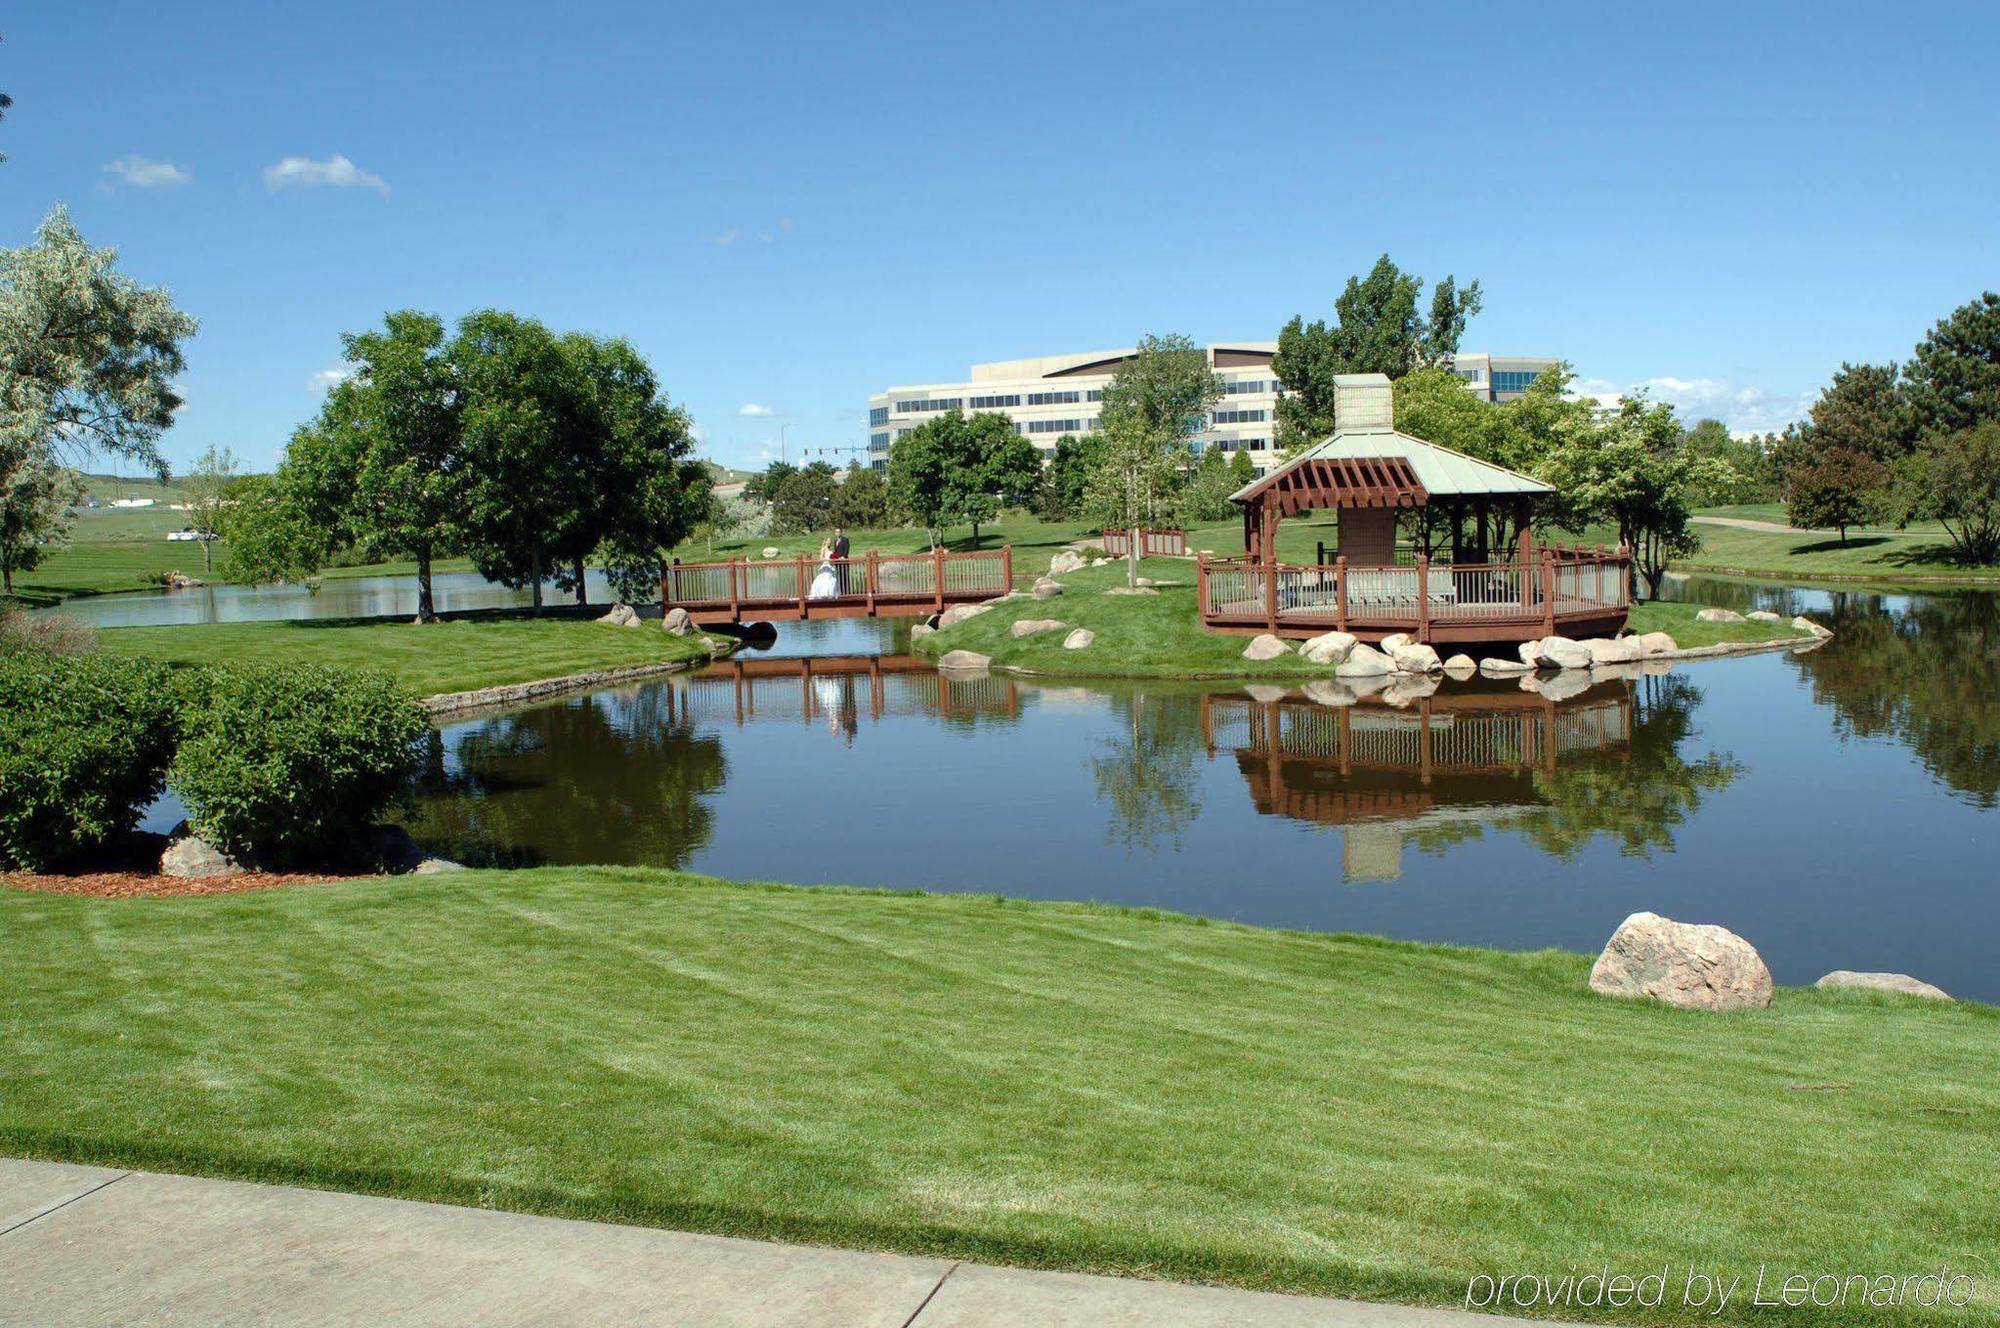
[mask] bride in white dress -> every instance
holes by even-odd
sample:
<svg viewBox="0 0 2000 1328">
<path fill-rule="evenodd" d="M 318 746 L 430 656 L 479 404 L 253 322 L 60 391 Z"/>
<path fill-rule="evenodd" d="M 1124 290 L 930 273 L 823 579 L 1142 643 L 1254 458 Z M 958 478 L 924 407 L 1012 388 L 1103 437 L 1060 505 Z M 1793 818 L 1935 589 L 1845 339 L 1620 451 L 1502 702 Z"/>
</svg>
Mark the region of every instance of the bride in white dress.
<svg viewBox="0 0 2000 1328">
<path fill-rule="evenodd" d="M 839 593 L 838 578 L 832 561 L 831 542 L 823 542 L 820 552 L 820 563 L 809 589 L 809 599 L 834 599 Z"/>
</svg>

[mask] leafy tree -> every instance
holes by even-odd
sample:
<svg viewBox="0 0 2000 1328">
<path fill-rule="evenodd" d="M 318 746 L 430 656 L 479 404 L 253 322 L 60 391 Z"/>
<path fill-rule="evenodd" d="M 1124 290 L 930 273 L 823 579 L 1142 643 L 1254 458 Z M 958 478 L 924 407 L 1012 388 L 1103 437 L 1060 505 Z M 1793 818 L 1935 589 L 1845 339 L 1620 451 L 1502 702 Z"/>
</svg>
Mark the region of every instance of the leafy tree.
<svg viewBox="0 0 2000 1328">
<path fill-rule="evenodd" d="M 0 589 L 11 595 L 15 573 L 36 569 L 48 553 L 66 545 L 71 525 L 71 507 L 82 499 L 82 486 L 77 474 L 40 450 L 31 450 L 0 471 Z"/>
<path fill-rule="evenodd" d="M 702 502 L 700 516 L 691 535 L 704 540 L 707 556 L 712 559 L 714 554 L 714 541 L 717 536 L 725 537 L 747 527 L 750 513 L 746 504 L 726 497 L 711 485 L 708 489 Z"/>
<path fill-rule="evenodd" d="M 418 622 L 435 621 L 431 570 L 434 559 L 455 547 L 464 525 L 463 406 L 456 370 L 446 352 L 443 323 L 436 316 L 409 310 L 388 314 L 383 331 L 344 335 L 343 354 L 357 372 L 329 392 L 317 417 L 294 432 L 272 489 L 252 492 L 230 530 L 245 546 L 232 552 L 232 562 L 254 579 L 289 579 L 316 571 L 333 549 L 356 542 L 417 562 Z"/>
<path fill-rule="evenodd" d="M 882 474 L 857 462 L 851 464 L 833 498 L 832 515 L 833 523 L 849 530 L 875 528 L 889 524 L 890 513 L 887 486 Z"/>
<path fill-rule="evenodd" d="M 1095 435 L 1087 435 L 1081 438 L 1066 434 L 1058 439 L 1051 458 L 1042 497 L 1041 515 L 1050 520 L 1069 520 L 1084 510 L 1089 473 L 1102 460 L 1103 440 Z"/>
<path fill-rule="evenodd" d="M 960 411 L 952 410 L 934 416 L 892 442 L 889 458 L 888 486 L 892 501 L 926 529 L 932 546 L 940 543 L 942 528 L 951 519 L 952 471 L 962 450 L 961 435 L 966 424 Z"/>
<path fill-rule="evenodd" d="M 2000 419 L 1987 419 L 1971 428 L 1926 438 L 1915 453 L 1898 468 L 1896 495 L 1900 521 L 1937 520 L 1951 538 L 1958 561 L 1973 565 L 2000 564 Z"/>
<path fill-rule="evenodd" d="M 1835 527 L 1843 544 L 1849 527 L 1876 518 L 1882 512 L 1890 472 L 1872 455 L 1843 448 L 1823 452 L 1793 475 L 1788 517 L 1791 526 L 1804 529 Z"/>
<path fill-rule="evenodd" d="M 839 483 L 837 470 L 828 462 L 816 461 L 786 478 L 773 497 L 774 528 L 784 533 L 796 534 L 828 529 L 833 523 L 833 510 Z"/>
<path fill-rule="evenodd" d="M 202 549 L 204 574 L 212 570 L 212 543 L 221 533 L 224 515 L 233 498 L 237 479 L 238 462 L 232 451 L 225 448 L 219 452 L 212 444 L 205 449 L 183 481 L 189 509 L 191 526 L 199 537 Z"/>
<path fill-rule="evenodd" d="M 1981 421 L 2000 419 L 2000 295 L 1989 290 L 1943 319 L 1919 342 L 1905 371 L 1909 400 L 1918 430 L 1933 437 L 1974 429 Z"/>
<path fill-rule="evenodd" d="M 463 396 L 462 447 L 464 548 L 482 576 L 513 588 L 531 587 L 534 607 L 543 606 L 543 584 L 552 569 L 588 554 L 597 544 L 597 434 L 583 376 L 561 341 L 540 322 L 489 308 L 462 318 L 448 351 Z"/>
<path fill-rule="evenodd" d="M 1205 354 L 1182 334 L 1143 337 L 1134 356 L 1122 362 L 1104 390 L 1100 418 L 1105 449 L 1089 485 L 1088 504 L 1101 521 L 1135 530 L 1176 486 L 1191 457 L 1189 438 L 1205 424 L 1208 410 L 1222 395 L 1222 382 L 1210 368 Z M 1128 584 L 1136 584 L 1140 541 L 1129 540 L 1127 563 Z"/>
<path fill-rule="evenodd" d="M 1207 447 L 1183 487 L 1177 507 L 1177 518 L 1185 525 L 1203 524 L 1224 520 L 1233 515 L 1229 497 L 1240 485 L 1234 478 L 1228 456 L 1218 446 Z M 1237 455 L 1247 458 L 1247 454 L 1238 451 Z"/>
<path fill-rule="evenodd" d="M 964 437 L 965 453 L 953 474 L 953 493 L 949 501 L 957 517 L 970 523 L 972 546 L 979 546 L 981 525 L 996 518 L 1003 505 L 1030 495 L 1043 478 L 1040 451 L 1016 430 L 1008 417 L 995 413 L 977 413 L 967 419 Z"/>
<path fill-rule="evenodd" d="M 1898 381 L 1899 366 L 1893 362 L 1881 366 L 1844 363 L 1813 405 L 1803 432 L 1809 456 L 1843 450 L 1888 462 L 1908 453 L 1916 441 L 1915 417 Z"/>
<path fill-rule="evenodd" d="M 1255 467 L 1247 451 L 1237 450 L 1232 454 L 1230 464 L 1231 494 L 1255 480 Z"/>
<path fill-rule="evenodd" d="M 1705 417 L 1686 430 L 1682 444 L 1693 456 L 1718 460 L 1727 466 L 1728 483 L 1722 487 L 1703 490 L 1692 496 L 1698 505 L 1709 506 L 1748 501 L 1756 491 L 1762 467 L 1760 449 L 1754 441 L 1737 438 L 1722 421 Z"/>
<path fill-rule="evenodd" d="M 0 251 L 0 437 L 0 465 L 10 465 L 33 454 L 61 461 L 60 452 L 104 452 L 138 461 L 165 478 L 168 468 L 156 445 L 182 401 L 172 382 L 185 369 L 181 344 L 195 334 L 197 320 L 175 308 L 166 290 L 144 288 L 115 270 L 116 250 L 91 248 L 60 205 L 42 222 L 33 245 Z"/>
<path fill-rule="evenodd" d="M 767 503 L 774 503 L 777 494 L 798 470 L 796 466 L 784 461 L 772 461 L 764 471 L 752 476 L 746 483 L 744 493 L 746 498 Z"/>
<path fill-rule="evenodd" d="M 596 550 L 614 593 L 627 602 L 647 600 L 658 593 L 661 564 L 669 551 L 686 539 L 706 512 L 713 479 L 710 469 L 694 456 L 694 427 L 690 415 L 670 402 L 645 358 L 627 340 L 572 333 L 563 338 L 564 351 L 582 376 L 590 408 L 589 431 L 593 472 L 588 478 L 595 493 Z M 572 556 L 567 579 L 579 604 L 585 601 L 583 554 Z"/>
<path fill-rule="evenodd" d="M 1612 524 L 1630 553 L 1634 587 L 1642 580 L 1648 597 L 1656 597 L 1669 560 L 1695 552 L 1701 543 L 1691 521 L 1694 493 L 1733 482 L 1727 463 L 1691 452 L 1670 406 L 1628 397 L 1618 417 L 1603 426 L 1574 429 L 1560 438 L 1537 472 L 1556 487 L 1559 497 L 1546 519 L 1573 529 L 1596 523 Z"/>
<path fill-rule="evenodd" d="M 1384 253 L 1365 278 L 1351 277 L 1335 304 L 1336 321 L 1307 323 L 1295 315 L 1281 330 L 1272 366 L 1283 387 L 1277 406 L 1277 445 L 1288 452 L 1316 442 L 1335 431 L 1335 376 L 1343 374 L 1381 372 L 1396 380 L 1419 368 L 1448 366 L 1456 353 L 1467 322 L 1483 307 L 1483 295 L 1476 279 L 1460 291 L 1449 275 L 1435 286 L 1427 319 L 1418 313 L 1424 283 L 1421 277 L 1404 272 Z"/>
</svg>

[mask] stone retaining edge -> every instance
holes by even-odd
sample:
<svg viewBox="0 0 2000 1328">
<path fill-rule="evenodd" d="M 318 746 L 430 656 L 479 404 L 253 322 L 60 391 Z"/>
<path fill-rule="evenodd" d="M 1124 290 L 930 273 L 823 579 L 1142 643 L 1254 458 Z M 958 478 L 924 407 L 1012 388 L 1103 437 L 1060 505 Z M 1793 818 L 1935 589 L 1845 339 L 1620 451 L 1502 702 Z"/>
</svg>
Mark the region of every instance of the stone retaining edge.
<svg viewBox="0 0 2000 1328">
<path fill-rule="evenodd" d="M 429 716 L 451 715 L 473 710 L 506 706 L 567 692 L 592 689 L 669 674 L 703 666 L 732 652 L 736 644 L 724 637 L 712 654 L 685 659 L 634 665 L 460 692 L 433 695 L 421 699 L 420 704 Z"/>
</svg>

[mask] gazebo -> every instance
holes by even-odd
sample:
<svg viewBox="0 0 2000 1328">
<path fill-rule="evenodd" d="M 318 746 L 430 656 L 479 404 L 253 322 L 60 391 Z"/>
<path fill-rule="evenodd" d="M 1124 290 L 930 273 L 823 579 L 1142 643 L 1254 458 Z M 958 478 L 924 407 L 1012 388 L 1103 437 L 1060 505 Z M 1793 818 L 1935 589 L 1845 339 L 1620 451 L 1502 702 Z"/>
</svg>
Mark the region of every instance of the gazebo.
<svg viewBox="0 0 2000 1328">
<path fill-rule="evenodd" d="M 1392 385 L 1384 374 L 1358 374 L 1336 378 L 1336 433 L 1230 496 L 1242 508 L 1245 552 L 1242 560 L 1200 558 L 1197 575 L 1204 624 L 1212 630 L 1302 637 L 1339 629 L 1373 640 L 1398 632 L 1426 641 L 1517 641 L 1555 634 L 1590 636 L 1615 634 L 1627 617 L 1627 559 L 1624 551 L 1533 544 L 1530 524 L 1536 505 L 1555 491 L 1543 481 L 1395 430 Z M 1279 525 L 1287 517 L 1324 509 L 1337 512 L 1337 541 L 1330 551 L 1322 542 L 1313 565 L 1280 563 L 1276 554 Z M 1398 552 L 1398 528 L 1414 515 L 1431 536 L 1418 551 Z"/>
</svg>

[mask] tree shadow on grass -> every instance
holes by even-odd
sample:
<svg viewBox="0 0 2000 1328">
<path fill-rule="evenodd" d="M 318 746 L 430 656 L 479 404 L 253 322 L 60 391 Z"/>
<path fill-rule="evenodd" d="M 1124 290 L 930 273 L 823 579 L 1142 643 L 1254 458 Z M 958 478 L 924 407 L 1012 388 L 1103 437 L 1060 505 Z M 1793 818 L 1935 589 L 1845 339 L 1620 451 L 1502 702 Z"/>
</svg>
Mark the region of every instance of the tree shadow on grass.
<svg viewBox="0 0 2000 1328">
<path fill-rule="evenodd" d="M 1839 538 L 1791 547 L 1787 555 L 1793 557 L 1840 551 L 1852 551 L 1881 546 L 1889 543 L 1888 538 L 1879 536 L 1866 537 L 1856 537 L 1843 540 Z"/>
<path fill-rule="evenodd" d="M 438 623 L 494 623 L 508 621 L 585 621 L 594 619 L 606 612 L 609 606 L 605 604 L 555 604 L 537 611 L 530 606 L 449 611 L 438 615 Z M 307 618 L 279 620 L 285 627 L 305 629 L 347 628 L 396 625 L 417 626 L 409 613 L 389 615 Z"/>
</svg>

